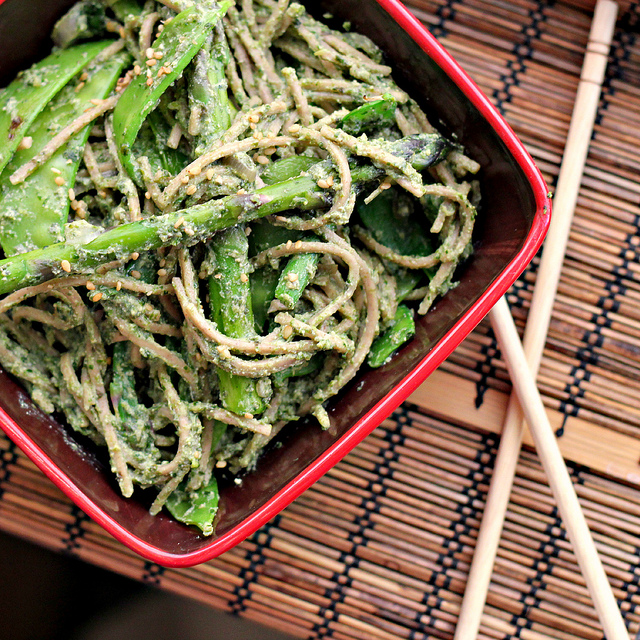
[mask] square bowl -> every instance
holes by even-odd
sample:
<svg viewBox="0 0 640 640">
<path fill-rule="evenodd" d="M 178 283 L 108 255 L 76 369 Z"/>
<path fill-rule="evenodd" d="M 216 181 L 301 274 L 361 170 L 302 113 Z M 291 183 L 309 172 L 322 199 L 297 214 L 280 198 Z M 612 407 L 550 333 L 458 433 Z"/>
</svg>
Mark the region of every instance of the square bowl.
<svg viewBox="0 0 640 640">
<path fill-rule="evenodd" d="M 244 478 L 241 485 L 230 483 L 221 489 L 219 517 L 214 535 L 207 537 L 163 514 L 150 516 L 147 503 L 137 498 L 122 498 L 105 462 L 90 448 L 76 442 L 74 434 L 35 407 L 24 390 L 5 373 L 0 371 L 0 427 L 71 500 L 117 539 L 147 559 L 165 566 L 188 567 L 212 558 L 235 546 L 284 508 L 363 439 L 423 382 L 470 332 L 513 283 L 539 249 L 549 224 L 550 204 L 545 183 L 527 152 L 495 108 L 438 42 L 397 0 L 308 0 L 310 11 L 321 15 L 328 12 L 340 21 L 349 20 L 355 30 L 370 37 L 384 51 L 398 84 L 415 98 L 444 133 L 457 138 L 481 165 L 482 205 L 474 234 L 475 253 L 458 275 L 459 284 L 416 322 L 416 335 L 389 363 L 377 370 L 364 369 L 328 406 L 332 426 L 323 432 L 313 420 L 302 420 L 285 428 L 278 437 L 278 445 L 266 449 L 255 470 Z M 51 25 L 74 0 L 0 0 L 0 87 L 18 71 L 46 52 Z"/>
</svg>

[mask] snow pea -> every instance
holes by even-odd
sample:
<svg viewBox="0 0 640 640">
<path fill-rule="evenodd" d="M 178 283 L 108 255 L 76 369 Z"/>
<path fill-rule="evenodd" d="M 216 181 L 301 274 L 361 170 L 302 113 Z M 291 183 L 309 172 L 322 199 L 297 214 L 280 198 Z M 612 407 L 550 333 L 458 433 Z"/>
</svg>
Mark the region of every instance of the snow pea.
<svg viewBox="0 0 640 640">
<path fill-rule="evenodd" d="M 58 50 L 21 73 L 0 94 L 0 171 L 2 171 L 13 155 L 35 118 L 63 86 L 104 49 L 105 41 L 81 44 L 62 50 Z"/>
<path fill-rule="evenodd" d="M 74 136 L 23 182 L 13 186 L 9 179 L 13 171 L 37 155 L 56 133 L 80 116 L 91 104 L 90 100 L 103 99 L 109 95 L 121 73 L 130 60 L 128 54 L 120 53 L 104 61 L 96 61 L 87 67 L 87 77 L 84 82 L 67 84 L 40 113 L 28 130 L 31 146 L 27 149 L 18 149 L 0 177 L 0 243 L 7 257 L 32 249 L 45 247 L 64 239 L 63 229 L 66 222 L 70 205 L 69 188 L 73 186 L 90 127 L 86 126 L 84 130 Z M 102 41 L 103 48 L 110 43 Z"/>
<path fill-rule="evenodd" d="M 139 180 L 139 173 L 136 169 L 132 148 L 139 131 L 145 119 L 156 106 L 164 92 L 172 85 L 198 52 L 213 29 L 232 4 L 231 0 L 223 0 L 219 3 L 206 4 L 204 9 L 196 5 L 188 7 L 171 20 L 165 24 L 165 28 L 152 45 L 153 50 L 162 54 L 162 58 L 135 77 L 124 91 L 114 111 L 113 122 L 114 135 L 120 160 L 133 180 Z"/>
<path fill-rule="evenodd" d="M 213 531 L 213 522 L 218 509 L 219 493 L 216 477 L 212 476 L 208 484 L 196 490 L 190 490 L 186 481 L 181 484 L 168 498 L 165 505 L 173 517 L 186 524 L 194 525 L 201 529 L 204 535 L 211 535 Z"/>
</svg>

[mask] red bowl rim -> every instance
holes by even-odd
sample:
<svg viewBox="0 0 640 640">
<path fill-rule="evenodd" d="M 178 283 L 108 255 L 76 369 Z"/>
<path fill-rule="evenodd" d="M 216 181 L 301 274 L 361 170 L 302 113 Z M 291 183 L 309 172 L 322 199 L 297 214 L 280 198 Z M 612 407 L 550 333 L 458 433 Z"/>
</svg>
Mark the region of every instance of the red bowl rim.
<svg viewBox="0 0 640 640">
<path fill-rule="evenodd" d="M 146 559 L 167 567 L 189 567 L 209 560 L 227 551 L 244 540 L 287 506 L 336 464 L 369 434 L 396 408 L 440 365 L 483 318 L 523 271 L 539 249 L 549 226 L 551 209 L 551 200 L 541 173 L 511 128 L 475 83 L 427 29 L 397 0 L 375 0 L 445 72 L 492 126 L 525 175 L 533 191 L 536 207 L 532 225 L 520 251 L 471 307 L 407 376 L 349 429 L 349 431 L 257 510 L 223 535 L 200 549 L 182 554 L 176 554 L 165 551 L 134 535 L 106 513 L 94 502 L 30 439 L 7 413 L 0 408 L 0 424 L 10 438 L 65 495 L 116 539 Z"/>
</svg>

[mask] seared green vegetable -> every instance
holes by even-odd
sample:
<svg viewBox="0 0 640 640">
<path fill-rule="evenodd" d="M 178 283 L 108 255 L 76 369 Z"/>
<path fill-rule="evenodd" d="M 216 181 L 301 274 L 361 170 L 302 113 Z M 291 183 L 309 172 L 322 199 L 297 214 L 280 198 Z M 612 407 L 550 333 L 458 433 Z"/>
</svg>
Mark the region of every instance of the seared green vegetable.
<svg viewBox="0 0 640 640">
<path fill-rule="evenodd" d="M 105 261 L 121 258 L 128 254 L 154 249 L 166 244 L 173 245 L 183 242 L 190 244 L 227 227 L 291 209 L 308 210 L 326 207 L 331 196 L 309 175 L 257 189 L 253 194 L 229 196 L 151 219 L 125 224 L 103 232 L 95 237 L 89 232 L 87 242 L 79 241 L 59 243 L 45 248 L 0 260 L 0 293 L 8 293 L 20 287 L 44 281 L 62 273 L 60 265 L 63 260 L 67 261 L 72 271 L 80 272 L 96 266 Z M 437 134 L 421 134 L 397 141 L 390 146 L 399 157 L 406 155 L 407 161 L 421 169 L 439 160 L 447 142 Z M 353 168 L 352 175 L 355 189 L 360 189 L 384 172 L 370 165 Z"/>
<path fill-rule="evenodd" d="M 315 275 L 320 257 L 318 253 L 309 253 L 295 256 L 290 259 L 282 271 L 279 278 L 275 291 L 275 296 L 287 309 L 293 309 L 299 300 L 302 294 L 312 280 Z M 308 239 L 311 240 L 319 240 L 315 236 Z"/>
<path fill-rule="evenodd" d="M 395 121 L 395 110 L 397 106 L 397 102 L 392 96 L 385 94 L 381 99 L 369 102 L 353 110 L 341 119 L 339 123 L 340 128 L 352 135 L 357 136 L 367 131 L 378 128 L 388 126 Z"/>
<path fill-rule="evenodd" d="M 210 535 L 214 532 L 213 525 L 214 519 L 218 509 L 219 495 L 218 486 L 216 478 L 212 477 L 208 484 L 196 490 L 190 490 L 186 483 L 179 487 L 167 498 L 166 507 L 173 517 L 186 524 L 197 526 L 206 535 Z"/>
<path fill-rule="evenodd" d="M 104 49 L 104 42 L 92 42 L 57 51 L 20 74 L 0 95 L 2 107 L 0 109 L 0 171 L 2 171 L 13 155 L 31 125 L 53 96 Z"/>
<path fill-rule="evenodd" d="M 233 338 L 254 338 L 255 332 L 249 278 L 251 268 L 248 259 L 248 242 L 243 225 L 238 225 L 215 235 L 212 241 L 211 248 L 215 273 L 208 279 L 211 315 L 218 327 L 227 335 Z M 256 392 L 256 379 L 234 375 L 219 368 L 220 394 L 222 404 L 228 409 L 237 413 L 254 415 L 262 413 L 266 407 L 265 399 Z"/>
<path fill-rule="evenodd" d="M 106 60 L 88 66 L 85 79 L 79 83 L 66 85 L 39 115 L 27 132 L 30 140 L 29 147 L 18 150 L 0 177 L 0 243 L 7 256 L 50 245 L 64 240 L 63 227 L 66 222 L 71 201 L 69 192 L 73 187 L 85 144 L 89 134 L 89 125 L 58 149 L 52 156 L 21 183 L 12 186 L 9 178 L 14 171 L 40 153 L 53 135 L 82 115 L 93 100 L 102 100 L 108 96 L 129 59 L 128 54 L 120 53 Z"/>
<path fill-rule="evenodd" d="M 132 157 L 132 147 L 145 118 L 155 108 L 164 92 L 173 84 L 184 69 L 200 50 L 208 35 L 231 5 L 231 0 L 221 0 L 221 3 L 211 2 L 192 5 L 180 13 L 167 24 L 157 39 L 153 42 L 152 49 L 162 55 L 160 62 L 135 76 L 123 93 L 115 109 L 113 121 L 115 140 L 120 160 L 132 178 L 139 180 L 139 173 Z"/>
<path fill-rule="evenodd" d="M 415 324 L 412 310 L 404 305 L 399 305 L 396 312 L 392 325 L 380 336 L 373 342 L 367 360 L 369 366 L 376 368 L 385 364 L 397 349 L 408 341 L 415 333 Z"/>
</svg>

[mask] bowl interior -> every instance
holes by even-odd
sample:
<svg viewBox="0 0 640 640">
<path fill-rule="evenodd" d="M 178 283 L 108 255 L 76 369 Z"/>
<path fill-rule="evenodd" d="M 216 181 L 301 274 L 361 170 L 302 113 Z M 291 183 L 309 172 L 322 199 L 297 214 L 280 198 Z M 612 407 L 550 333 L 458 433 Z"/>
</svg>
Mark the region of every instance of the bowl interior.
<svg viewBox="0 0 640 640">
<path fill-rule="evenodd" d="M 354 382 L 330 404 L 331 428 L 324 432 L 312 421 L 302 421 L 285 429 L 280 438 L 282 445 L 267 451 L 252 474 L 245 477 L 241 486 L 229 483 L 222 489 L 220 515 L 215 536 L 207 538 L 165 516 L 150 517 L 145 499 L 122 499 L 103 461 L 89 447 L 73 445 L 76 439 L 68 430 L 32 406 L 25 392 L 5 374 L 0 372 L 0 405 L 19 427 L 23 438 L 41 451 L 96 508 L 134 537 L 166 553 L 181 556 L 213 545 L 261 507 L 320 457 L 427 356 L 437 342 L 469 311 L 522 249 L 536 215 L 536 197 L 526 175 L 487 120 L 444 71 L 374 0 L 326 0 L 307 3 L 314 14 L 332 13 L 339 24 L 348 19 L 356 30 L 372 38 L 386 53 L 398 83 L 418 101 L 434 121 L 464 144 L 469 154 L 481 163 L 483 202 L 475 233 L 475 256 L 459 271 L 459 285 L 418 322 L 416 336 L 389 364 L 376 371 L 363 370 Z M 47 36 L 54 21 L 74 0 L 6 0 L 0 7 L 0 79 L 5 83 L 15 73 L 47 50 Z"/>
</svg>

